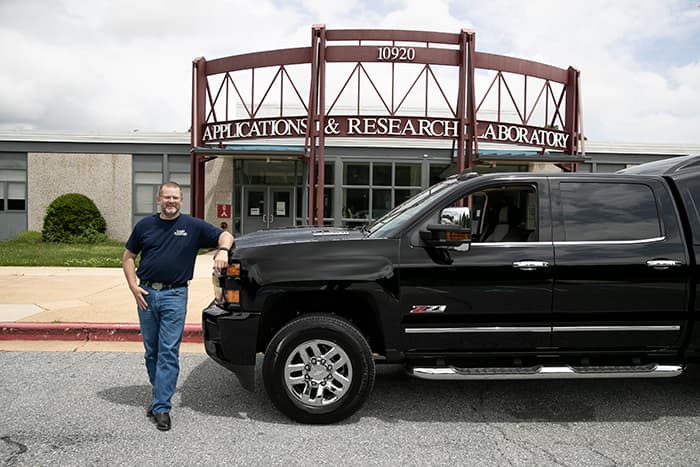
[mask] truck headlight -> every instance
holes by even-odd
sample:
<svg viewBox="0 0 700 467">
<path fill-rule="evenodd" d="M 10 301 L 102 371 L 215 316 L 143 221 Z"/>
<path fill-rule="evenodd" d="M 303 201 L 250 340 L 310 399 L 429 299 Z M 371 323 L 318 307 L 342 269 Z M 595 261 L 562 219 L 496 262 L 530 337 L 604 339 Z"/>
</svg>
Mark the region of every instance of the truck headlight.
<svg viewBox="0 0 700 467">
<path fill-rule="evenodd" d="M 223 308 L 231 304 L 239 305 L 240 301 L 240 263 L 234 262 L 228 266 L 223 274 L 214 273 L 212 277 L 212 282 L 214 290 L 214 300 L 216 304 Z"/>
</svg>

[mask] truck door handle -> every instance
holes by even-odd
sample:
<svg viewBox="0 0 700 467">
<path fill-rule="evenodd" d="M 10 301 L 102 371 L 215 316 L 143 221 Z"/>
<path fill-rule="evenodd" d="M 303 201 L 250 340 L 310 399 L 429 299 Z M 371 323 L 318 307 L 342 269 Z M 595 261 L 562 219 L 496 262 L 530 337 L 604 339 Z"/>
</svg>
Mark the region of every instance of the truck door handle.
<svg viewBox="0 0 700 467">
<path fill-rule="evenodd" d="M 663 260 L 651 260 L 646 262 L 646 265 L 652 268 L 662 270 L 668 269 L 674 267 L 680 266 L 683 264 L 679 261 L 662 259 Z"/>
<path fill-rule="evenodd" d="M 520 269 L 524 271 L 532 271 L 536 269 L 549 267 L 549 263 L 544 261 L 532 261 L 527 260 L 523 261 L 512 262 L 513 267 Z"/>
</svg>

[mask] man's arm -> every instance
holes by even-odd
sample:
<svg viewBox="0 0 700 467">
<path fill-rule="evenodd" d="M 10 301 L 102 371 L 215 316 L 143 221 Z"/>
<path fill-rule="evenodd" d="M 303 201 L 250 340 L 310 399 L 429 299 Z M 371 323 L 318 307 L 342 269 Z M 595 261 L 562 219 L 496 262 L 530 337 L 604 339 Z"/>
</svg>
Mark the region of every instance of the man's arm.
<svg viewBox="0 0 700 467">
<path fill-rule="evenodd" d="M 228 267 L 228 263 L 229 257 L 228 251 L 233 247 L 234 243 L 234 238 L 232 234 L 224 230 L 218 237 L 218 249 L 214 256 L 214 264 L 213 269 L 220 273 Z"/>
<path fill-rule="evenodd" d="M 135 270 L 135 259 L 137 255 L 127 249 L 125 249 L 122 260 L 122 266 L 129 288 L 134 296 L 139 309 L 146 310 L 148 306 L 144 296 L 149 294 L 148 292 L 138 286 L 138 279 Z"/>
</svg>

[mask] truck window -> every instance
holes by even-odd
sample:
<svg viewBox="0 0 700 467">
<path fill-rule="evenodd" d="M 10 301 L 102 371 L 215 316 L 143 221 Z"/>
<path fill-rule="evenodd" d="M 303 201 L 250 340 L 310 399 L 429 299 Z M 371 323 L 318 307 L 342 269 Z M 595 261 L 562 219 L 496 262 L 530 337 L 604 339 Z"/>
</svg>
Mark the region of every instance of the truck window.
<svg viewBox="0 0 700 467">
<path fill-rule="evenodd" d="M 656 200 L 652 189 L 647 185 L 635 183 L 604 183 L 560 182 L 560 189 L 563 217 L 564 241 L 630 241 L 657 238 L 662 236 Z"/>
<path fill-rule="evenodd" d="M 693 173 L 691 176 L 684 176 L 676 180 L 680 191 L 682 195 L 691 226 L 695 226 L 700 225 L 700 178 Z M 692 228 L 694 245 L 700 244 L 700 229 L 696 228 Z"/>
<path fill-rule="evenodd" d="M 472 215 L 472 238 L 474 242 L 519 242 L 538 241 L 537 202 L 536 189 L 532 186 L 501 186 L 490 187 L 470 194 L 452 205 L 470 206 Z"/>
</svg>

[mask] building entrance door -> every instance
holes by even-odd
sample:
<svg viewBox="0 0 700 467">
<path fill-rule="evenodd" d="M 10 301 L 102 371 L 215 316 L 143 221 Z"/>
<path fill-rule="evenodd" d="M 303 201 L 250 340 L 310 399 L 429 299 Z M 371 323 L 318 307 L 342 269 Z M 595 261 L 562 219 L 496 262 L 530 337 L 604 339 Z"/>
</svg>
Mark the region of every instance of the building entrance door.
<svg viewBox="0 0 700 467">
<path fill-rule="evenodd" d="M 243 222 L 241 228 L 243 234 L 261 230 L 293 226 L 294 222 L 294 189 L 290 187 L 266 186 L 249 186 L 244 188 L 244 210 L 242 217 Z"/>
</svg>

